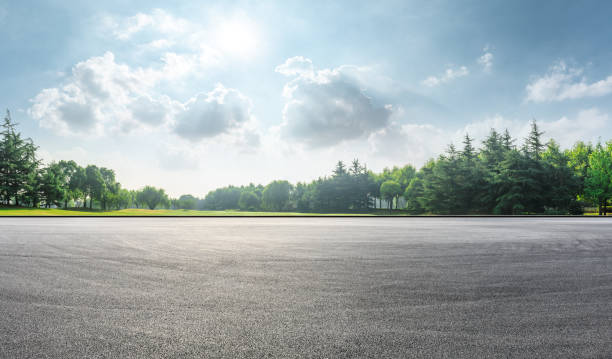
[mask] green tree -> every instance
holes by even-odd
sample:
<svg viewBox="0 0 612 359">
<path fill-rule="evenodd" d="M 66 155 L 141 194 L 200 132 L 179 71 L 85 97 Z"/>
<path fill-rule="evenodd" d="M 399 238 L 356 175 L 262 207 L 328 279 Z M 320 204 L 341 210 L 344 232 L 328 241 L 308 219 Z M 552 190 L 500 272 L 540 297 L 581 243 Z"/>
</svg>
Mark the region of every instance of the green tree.
<svg viewBox="0 0 612 359">
<path fill-rule="evenodd" d="M 118 189 L 115 193 L 111 193 L 108 198 L 109 207 L 113 207 L 118 210 L 129 207 L 131 202 L 131 195 L 130 191 L 126 189 L 120 188 L 120 184 L 117 183 Z"/>
<path fill-rule="evenodd" d="M 592 201 L 598 206 L 598 215 L 607 215 L 607 204 L 610 197 L 612 197 L 612 142 L 608 142 L 606 148 L 599 143 L 595 147 L 593 151 L 589 156 L 589 165 L 587 171 L 587 176 L 585 180 L 585 186 L 584 190 L 586 198 Z"/>
<path fill-rule="evenodd" d="M 288 202 L 290 197 L 290 192 L 292 188 L 291 184 L 287 181 L 282 180 L 278 180 L 272 182 L 266 186 L 263 192 L 263 203 L 264 207 L 268 209 L 273 210 L 279 211 L 284 209 Z"/>
<path fill-rule="evenodd" d="M 243 210 L 254 211 L 260 208 L 261 201 L 259 197 L 254 193 L 250 191 L 243 191 L 240 196 L 239 201 L 239 207 Z"/>
<path fill-rule="evenodd" d="M 99 168 L 94 165 L 88 165 L 85 169 L 85 173 L 86 177 L 85 182 L 85 189 L 84 193 L 89 197 L 89 208 L 93 210 L 93 199 L 100 200 L 103 193 L 105 189 L 104 186 L 104 180 L 101 173 Z"/>
<path fill-rule="evenodd" d="M 545 190 L 544 201 L 549 209 L 555 211 L 551 213 L 563 214 L 568 213 L 572 208 L 576 208 L 576 199 L 580 189 L 580 180 L 571 166 L 567 154 L 561 151 L 559 146 L 554 140 L 550 140 L 547 144 L 546 150 L 542 154 L 542 160 L 544 164 L 544 171 L 545 177 L 543 180 L 545 184 Z"/>
<path fill-rule="evenodd" d="M 76 177 L 79 170 L 79 166 L 73 161 L 60 160 L 57 165 L 60 169 L 62 173 L 63 185 L 65 189 L 65 194 L 63 200 L 63 207 L 67 209 L 69 201 L 75 200 L 81 196 L 81 192 L 72 186 L 73 180 Z"/>
<path fill-rule="evenodd" d="M 52 205 L 59 206 L 62 201 L 64 201 L 67 196 L 68 189 L 64 172 L 61 166 L 57 163 L 54 162 L 41 170 L 40 183 L 39 189 L 41 193 L 41 196 L 45 203 L 46 208 Z"/>
<path fill-rule="evenodd" d="M 20 203 L 20 199 L 37 202 L 38 200 L 37 196 L 38 178 L 38 167 L 40 162 L 36 157 L 36 152 L 37 148 L 30 138 L 23 139 L 20 134 L 16 129 L 17 124 L 12 121 L 9 110 L 8 109 L 2 125 L 0 144 L 0 199 L 4 204 L 9 205 L 12 200 L 17 207 Z"/>
<path fill-rule="evenodd" d="M 192 195 L 188 194 L 184 194 L 186 195 L 181 195 L 178 200 L 176 206 L 177 208 L 182 209 L 192 210 L 196 208 L 198 201 L 198 199 Z"/>
<path fill-rule="evenodd" d="M 158 205 L 162 205 L 168 202 L 168 197 L 163 189 L 159 189 L 152 186 L 146 186 L 137 193 L 137 199 L 139 203 L 146 204 L 150 210 L 154 210 Z"/>
<path fill-rule="evenodd" d="M 106 210 L 109 200 L 117 194 L 120 188 L 120 184 L 116 182 L 115 178 L 115 174 L 113 170 L 102 167 L 99 170 L 102 181 L 100 188 L 99 198 L 101 203 L 102 210 Z"/>
<path fill-rule="evenodd" d="M 423 189 L 422 172 L 418 172 L 417 174 L 411 181 L 404 193 L 404 197 L 406 201 L 406 208 L 410 213 L 415 214 L 420 214 L 426 211 L 421 203 L 423 196 Z"/>
<path fill-rule="evenodd" d="M 396 200 L 402 193 L 401 185 L 395 181 L 391 180 L 383 182 L 381 186 L 380 191 L 382 198 L 388 201 L 389 206 L 389 210 L 391 210 L 394 199 Z"/>
<path fill-rule="evenodd" d="M 565 151 L 568 161 L 570 167 L 578 178 L 579 187 L 578 192 L 578 198 L 581 199 L 584 197 L 585 180 L 587 176 L 589 165 L 589 156 L 593 151 L 593 147 L 590 143 L 586 144 L 581 141 L 577 141 L 572 148 Z"/>
<path fill-rule="evenodd" d="M 524 150 L 527 155 L 532 159 L 539 160 L 545 146 L 542 140 L 542 136 L 545 132 L 540 131 L 535 118 L 531 123 L 531 129 L 529 134 L 525 142 Z"/>
</svg>

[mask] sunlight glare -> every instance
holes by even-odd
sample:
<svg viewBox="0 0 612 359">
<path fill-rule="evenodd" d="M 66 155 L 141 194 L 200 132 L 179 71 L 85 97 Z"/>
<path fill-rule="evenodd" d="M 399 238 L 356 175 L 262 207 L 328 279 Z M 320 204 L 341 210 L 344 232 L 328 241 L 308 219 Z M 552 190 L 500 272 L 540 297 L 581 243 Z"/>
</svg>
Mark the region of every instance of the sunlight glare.
<svg viewBox="0 0 612 359">
<path fill-rule="evenodd" d="M 245 19 L 240 19 L 236 20 L 231 20 L 223 23 L 217 28 L 215 39 L 216 37 L 217 46 L 223 51 L 231 55 L 243 57 L 252 57 L 256 55 L 258 51 L 259 39 L 259 35 L 257 27 L 253 22 Z"/>
</svg>

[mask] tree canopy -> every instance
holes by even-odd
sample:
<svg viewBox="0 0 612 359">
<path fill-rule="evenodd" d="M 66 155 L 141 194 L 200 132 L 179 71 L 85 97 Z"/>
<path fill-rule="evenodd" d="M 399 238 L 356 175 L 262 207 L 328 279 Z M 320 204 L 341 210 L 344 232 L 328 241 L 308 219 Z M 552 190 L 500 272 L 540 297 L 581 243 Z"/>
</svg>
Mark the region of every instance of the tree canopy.
<svg viewBox="0 0 612 359">
<path fill-rule="evenodd" d="M 493 128 L 478 147 L 467 133 L 459 149 L 451 143 L 445 152 L 429 160 L 418 170 L 411 165 L 395 166 L 376 173 L 356 158 L 348 164 L 339 160 L 327 175 L 308 182 L 299 182 L 294 185 L 285 180 L 275 180 L 266 185 L 227 186 L 210 191 L 203 199 L 187 194 L 171 200 L 163 189 L 150 186 L 137 190 L 124 189 L 118 181 L 114 170 L 92 164 L 82 166 L 71 160 L 63 160 L 43 165 L 36 155 L 37 148 L 31 139 L 22 137 L 8 110 L 1 125 L 0 140 L 0 204 L 5 206 L 86 207 L 90 210 L 106 210 L 132 207 L 153 209 L 162 207 L 192 210 L 219 210 L 238 209 L 248 211 L 256 210 L 318 212 L 365 212 L 378 209 L 401 210 L 415 214 L 525 214 L 540 213 L 553 214 L 580 214 L 585 207 L 595 207 L 600 214 L 607 214 L 609 201 L 612 196 L 612 141 L 593 145 L 580 141 L 571 148 L 563 150 L 553 139 L 545 141 L 536 121 L 532 122 L 529 134 L 522 142 L 513 138 L 507 130 L 501 132 Z"/>
</svg>

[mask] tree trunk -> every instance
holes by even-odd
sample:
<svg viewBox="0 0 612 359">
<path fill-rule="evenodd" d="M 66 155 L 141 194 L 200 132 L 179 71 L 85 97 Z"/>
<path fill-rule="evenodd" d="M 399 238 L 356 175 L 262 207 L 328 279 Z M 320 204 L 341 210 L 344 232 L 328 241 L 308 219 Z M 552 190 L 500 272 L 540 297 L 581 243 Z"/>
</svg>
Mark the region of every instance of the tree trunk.
<svg viewBox="0 0 612 359">
<path fill-rule="evenodd" d="M 598 215 L 601 216 L 602 214 L 602 204 L 600 199 L 598 202 Z"/>
</svg>

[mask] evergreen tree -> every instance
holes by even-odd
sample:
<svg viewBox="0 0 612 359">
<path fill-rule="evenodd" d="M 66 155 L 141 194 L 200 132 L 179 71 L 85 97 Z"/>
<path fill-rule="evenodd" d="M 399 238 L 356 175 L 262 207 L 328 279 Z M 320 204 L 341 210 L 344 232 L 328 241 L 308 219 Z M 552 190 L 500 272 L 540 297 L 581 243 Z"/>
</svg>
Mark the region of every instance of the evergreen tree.
<svg viewBox="0 0 612 359">
<path fill-rule="evenodd" d="M 554 140 L 550 140 L 547 144 L 547 148 L 542 154 L 542 159 L 546 167 L 544 171 L 546 177 L 543 179 L 545 190 L 544 201 L 547 207 L 555 210 L 551 213 L 561 214 L 568 213 L 576 201 L 580 186 L 578 177 L 569 164 L 569 159 L 567 155 L 560 150 L 559 146 Z"/>
<path fill-rule="evenodd" d="M 540 131 L 538 127 L 535 118 L 531 123 L 531 129 L 529 134 L 525 142 L 525 151 L 531 159 L 539 160 L 544 148 L 544 144 L 541 138 L 544 132 Z"/>
<path fill-rule="evenodd" d="M 38 169 L 40 162 L 36 157 L 36 152 L 37 148 L 30 138 L 23 139 L 20 133 L 16 131 L 17 124 L 12 121 L 9 110 L 8 109 L 2 125 L 0 144 L 0 201 L 8 206 L 12 202 L 16 205 L 20 205 L 20 200 L 38 203 L 39 198 L 36 194 L 39 186 Z"/>
</svg>

